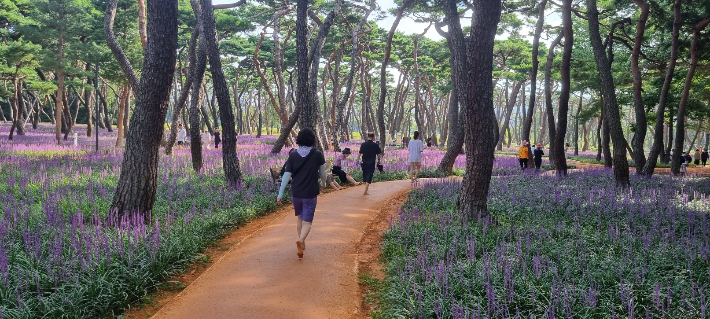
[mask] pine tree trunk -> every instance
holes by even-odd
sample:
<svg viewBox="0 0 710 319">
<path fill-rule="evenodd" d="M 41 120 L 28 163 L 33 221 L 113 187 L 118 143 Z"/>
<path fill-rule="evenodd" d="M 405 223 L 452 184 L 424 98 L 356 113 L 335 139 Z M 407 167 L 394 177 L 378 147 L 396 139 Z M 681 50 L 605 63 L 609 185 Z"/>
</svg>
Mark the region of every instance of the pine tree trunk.
<svg viewBox="0 0 710 319">
<path fill-rule="evenodd" d="M 644 175 L 645 171 L 646 159 L 644 149 L 644 143 L 648 126 L 642 92 L 642 77 L 639 65 L 639 58 L 644 35 L 646 22 L 648 18 L 650 7 L 648 3 L 644 0 L 634 0 L 634 3 L 642 10 L 636 28 L 636 34 L 631 59 L 631 69 L 633 77 L 634 114 L 635 114 L 636 128 L 632 141 L 633 157 L 635 164 L 637 175 Z"/>
<path fill-rule="evenodd" d="M 226 179 L 228 183 L 233 184 L 241 183 L 243 180 L 236 151 L 236 138 L 235 123 L 230 96 L 229 89 L 226 83 L 223 72 L 219 49 L 216 38 L 214 11 L 211 0 L 203 0 L 202 18 L 205 50 L 209 61 L 213 81 L 214 93 L 217 98 L 222 129 L 222 135 L 223 145 L 222 149 L 223 161 L 223 167 Z"/>
<path fill-rule="evenodd" d="M 118 132 L 115 144 L 116 148 L 117 147 L 121 146 L 123 142 L 123 137 L 124 131 L 123 133 L 124 126 L 123 124 L 126 105 L 126 101 L 128 97 L 129 86 L 123 88 L 119 104 L 118 118 L 117 125 L 117 130 Z"/>
<path fill-rule="evenodd" d="M 549 49 L 545 74 L 545 113 L 547 116 L 547 128 L 549 132 L 549 136 L 550 146 L 548 155 L 551 162 L 557 162 L 557 155 L 556 153 L 557 149 L 555 145 L 556 139 L 556 131 L 554 113 L 552 101 L 552 87 L 551 80 L 552 68 L 555 56 L 554 49 L 560 42 L 564 35 L 561 31 L 551 44 Z"/>
<path fill-rule="evenodd" d="M 557 124 L 555 132 L 554 152 L 550 151 L 556 156 L 554 162 L 556 169 L 558 175 L 567 176 L 567 166 L 565 148 L 565 142 L 567 130 L 570 92 L 570 74 L 572 50 L 574 45 L 573 36 L 573 30 L 571 12 L 572 0 L 563 0 L 562 16 L 563 20 L 563 30 L 565 41 L 562 59 L 560 68 L 561 80 L 561 89 L 559 98 Z"/>
<path fill-rule="evenodd" d="M 679 174 L 681 161 L 680 157 L 684 149 L 683 143 L 685 131 L 685 110 L 689 97 L 690 89 L 692 85 L 692 81 L 698 64 L 698 44 L 701 31 L 705 29 L 710 22 L 710 18 L 706 18 L 694 26 L 693 31 L 693 37 L 690 50 L 690 66 L 687 74 L 683 91 L 676 115 L 676 131 L 671 162 L 671 172 L 674 174 Z"/>
<path fill-rule="evenodd" d="M 128 134 L 119 179 L 110 209 L 120 215 L 137 211 L 145 215 L 145 222 L 150 222 L 150 214 L 156 198 L 159 148 L 163 135 L 163 129 L 175 67 L 178 35 L 178 4 L 172 0 L 152 0 L 147 3 L 148 18 L 148 39 L 141 78 L 136 95 L 136 108 L 133 114 L 133 127 Z"/>
<path fill-rule="evenodd" d="M 493 107 L 493 86 L 492 75 L 494 39 L 501 13 L 501 0 L 484 0 L 477 2 L 473 15 L 470 36 L 467 43 L 463 33 L 457 7 L 457 0 L 445 0 L 443 3 L 444 11 L 448 25 L 455 63 L 451 65 L 452 75 L 452 83 L 458 87 L 457 93 L 465 115 L 464 128 L 465 132 L 466 170 L 458 200 L 458 206 L 461 213 L 469 218 L 484 218 L 489 216 L 487 202 L 493 165 L 495 141 L 493 140 L 495 115 Z"/>
<path fill-rule="evenodd" d="M 628 161 L 626 157 L 625 141 L 621 124 L 618 104 L 611 71 L 611 66 L 604 50 L 599 31 L 599 23 L 597 5 L 596 0 L 587 0 L 588 14 L 588 25 L 591 42 L 600 79 L 605 111 L 605 121 L 608 125 L 611 138 L 614 144 L 614 173 L 617 186 L 626 187 L 630 186 Z"/>
<path fill-rule="evenodd" d="M 520 81 L 515 81 L 513 85 L 513 89 L 511 95 L 508 99 L 505 111 L 503 125 L 501 126 L 499 136 L 497 142 L 497 146 L 498 150 L 502 150 L 505 133 L 509 129 L 509 125 L 511 118 L 513 109 L 517 100 L 518 93 L 525 82 L 524 79 Z"/>
<path fill-rule="evenodd" d="M 530 140 L 530 136 L 534 112 L 535 106 L 535 96 L 536 92 L 537 76 L 539 65 L 539 41 L 543 29 L 545 14 L 545 8 L 548 0 L 542 0 L 539 5 L 538 12 L 538 18 L 533 40 L 532 59 L 531 81 L 531 85 L 529 101 L 529 105 L 523 123 L 522 136 L 522 140 Z"/>
</svg>

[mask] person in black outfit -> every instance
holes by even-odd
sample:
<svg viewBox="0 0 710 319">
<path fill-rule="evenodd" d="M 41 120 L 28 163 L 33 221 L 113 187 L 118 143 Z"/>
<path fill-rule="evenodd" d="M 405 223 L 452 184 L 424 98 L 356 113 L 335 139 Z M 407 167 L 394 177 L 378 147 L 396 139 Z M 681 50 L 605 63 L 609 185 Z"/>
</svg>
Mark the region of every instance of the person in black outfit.
<svg viewBox="0 0 710 319">
<path fill-rule="evenodd" d="M 214 139 L 215 147 L 216 149 L 220 146 L 219 145 L 221 142 L 220 132 L 217 130 L 215 130 L 214 133 L 215 138 Z"/>
<path fill-rule="evenodd" d="M 323 153 L 313 148 L 316 140 L 315 133 L 310 128 L 304 128 L 299 133 L 296 140 L 299 147 L 296 151 L 290 153 L 287 162 L 277 200 L 278 205 L 282 204 L 281 198 L 288 182 L 292 177 L 291 184 L 291 191 L 292 201 L 297 219 L 297 230 L 299 238 L 296 244 L 298 250 L 297 254 L 299 258 L 303 258 L 303 250 L 305 250 L 305 240 L 310 231 L 316 209 L 317 199 L 321 187 L 325 187 L 327 176 L 325 166 L 325 161 Z M 319 176 L 323 184 L 318 183 Z"/>
<path fill-rule="evenodd" d="M 702 149 L 701 158 L 701 162 L 704 168 L 706 165 L 706 163 L 709 157 L 708 151 L 706 149 Z"/>
<path fill-rule="evenodd" d="M 534 158 L 534 162 L 536 169 L 536 171 L 539 171 L 541 167 L 542 161 L 542 156 L 544 155 L 544 151 L 542 150 L 542 146 L 539 142 L 536 146 L 536 148 L 533 152 Z"/>
<path fill-rule="evenodd" d="M 366 183 L 364 195 L 368 195 L 368 189 L 372 181 L 373 176 L 376 168 L 377 155 L 382 153 L 379 145 L 374 142 L 375 138 L 375 134 L 370 131 L 367 135 L 368 140 L 361 145 L 358 158 L 358 162 L 360 162 L 360 156 L 362 156 L 362 160 L 361 165 L 363 173 L 363 182 Z"/>
</svg>

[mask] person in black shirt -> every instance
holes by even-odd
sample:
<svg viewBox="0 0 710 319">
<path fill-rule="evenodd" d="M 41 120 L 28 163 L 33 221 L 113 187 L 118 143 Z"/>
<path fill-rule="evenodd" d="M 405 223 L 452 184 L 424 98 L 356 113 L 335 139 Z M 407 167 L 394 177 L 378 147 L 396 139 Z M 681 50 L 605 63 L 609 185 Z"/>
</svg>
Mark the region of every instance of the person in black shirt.
<svg viewBox="0 0 710 319">
<path fill-rule="evenodd" d="M 215 130 L 214 133 L 214 141 L 216 150 L 218 147 L 219 149 L 219 145 L 221 142 L 220 132 L 217 130 Z"/>
<path fill-rule="evenodd" d="M 544 151 L 542 149 L 542 144 L 538 143 L 536 146 L 536 148 L 533 152 L 534 158 L 534 162 L 536 169 L 536 171 L 539 171 L 541 167 L 542 161 L 542 156 L 544 155 Z"/>
<path fill-rule="evenodd" d="M 287 162 L 277 200 L 278 205 L 282 204 L 281 198 L 288 182 L 292 177 L 291 184 L 291 191 L 292 201 L 297 219 L 297 231 L 299 238 L 296 244 L 298 250 L 297 254 L 299 258 L 303 258 L 303 250 L 305 250 L 305 240 L 311 229 L 317 202 L 317 197 L 320 192 L 320 188 L 325 186 L 327 178 L 325 166 L 325 161 L 323 153 L 313 148 L 316 140 L 315 133 L 310 128 L 304 128 L 299 133 L 295 142 L 300 146 L 297 150 L 290 153 Z M 323 185 L 318 182 L 319 176 Z"/>
<path fill-rule="evenodd" d="M 361 165 L 363 173 L 363 182 L 366 183 L 364 195 L 368 195 L 368 189 L 372 181 L 373 176 L 376 168 L 377 155 L 382 153 L 379 145 L 374 142 L 375 138 L 375 134 L 370 131 L 367 135 L 368 140 L 366 142 L 362 143 L 359 151 L 358 162 L 360 162 L 360 156 L 362 156 L 362 160 Z"/>
</svg>

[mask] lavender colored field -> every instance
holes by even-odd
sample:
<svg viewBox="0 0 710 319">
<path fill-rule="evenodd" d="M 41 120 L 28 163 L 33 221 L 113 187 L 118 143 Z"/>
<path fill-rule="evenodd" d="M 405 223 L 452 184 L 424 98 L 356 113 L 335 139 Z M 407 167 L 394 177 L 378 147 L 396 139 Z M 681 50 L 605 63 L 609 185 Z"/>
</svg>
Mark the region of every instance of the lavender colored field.
<svg viewBox="0 0 710 319">
<path fill-rule="evenodd" d="M 200 253 L 209 243 L 220 238 L 231 229 L 272 210 L 275 206 L 276 188 L 267 173 L 269 167 L 281 167 L 289 150 L 274 155 L 269 153 L 274 137 L 239 136 L 237 150 L 246 183 L 231 189 L 224 184 L 220 150 L 211 147 L 204 150 L 205 164 L 202 172 L 196 174 L 191 167 L 189 149 L 175 150 L 174 156 L 160 156 L 158 194 L 150 225 L 143 225 L 144 216 L 138 214 L 119 217 L 109 213 L 110 202 L 116 186 L 122 158 L 122 149 L 115 147 L 116 133 L 100 132 L 100 152 L 94 152 L 95 137 L 86 137 L 85 127 L 77 126 L 78 146 L 73 146 L 73 136 L 58 146 L 54 139 L 54 127 L 42 124 L 38 130 L 26 129 L 27 134 L 10 141 L 0 137 L 0 286 L 0 318 L 35 318 L 43 316 L 73 318 L 113 317 L 157 287 L 169 276 L 179 272 L 189 263 L 204 258 Z M 385 157 L 385 174 L 376 174 L 376 180 L 406 178 L 406 150 L 390 150 Z M 425 150 L 423 167 L 431 175 L 444 153 L 438 150 Z M 517 172 L 515 158 L 502 156 L 496 163 L 497 169 L 503 172 Z M 455 166 L 460 173 L 465 163 L 461 155 Z M 3 124 L 0 128 L 0 136 L 5 136 L 10 127 Z M 357 150 L 359 142 L 345 145 Z M 357 178 L 360 170 L 351 170 Z M 326 152 L 329 159 L 336 153 Z"/>
<path fill-rule="evenodd" d="M 537 175 L 500 177 L 492 181 L 489 206 L 499 225 L 491 225 L 488 220 L 466 221 L 455 211 L 459 182 L 436 182 L 413 192 L 386 236 L 384 252 L 388 276 L 381 294 L 380 317 L 387 318 L 672 318 L 707 318 L 710 287 L 710 180 L 699 178 L 674 179 L 666 176 L 650 178 L 632 178 L 632 191 L 620 192 L 616 189 L 611 170 L 598 169 L 572 173 L 566 178 Z"/>
</svg>

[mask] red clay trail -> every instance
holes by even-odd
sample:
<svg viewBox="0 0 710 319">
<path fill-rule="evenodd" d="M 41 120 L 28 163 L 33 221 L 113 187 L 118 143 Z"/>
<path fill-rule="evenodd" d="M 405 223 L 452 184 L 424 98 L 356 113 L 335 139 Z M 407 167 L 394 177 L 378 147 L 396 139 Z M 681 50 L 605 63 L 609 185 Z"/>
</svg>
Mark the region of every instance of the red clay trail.
<svg viewBox="0 0 710 319">
<path fill-rule="evenodd" d="M 153 318 L 295 318 L 361 318 L 367 316 L 359 311 L 362 298 L 358 284 L 356 246 L 371 219 L 378 213 L 387 200 L 411 188 L 409 180 L 371 184 L 368 196 L 363 196 L 364 186 L 354 187 L 320 196 L 312 229 L 306 241 L 305 257 L 301 260 L 296 256 L 296 220 L 292 213 L 266 226 L 235 247 L 201 276 L 161 309 Z"/>
</svg>

